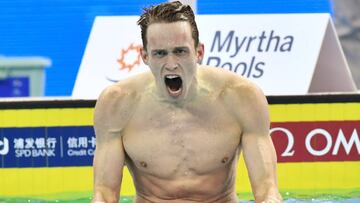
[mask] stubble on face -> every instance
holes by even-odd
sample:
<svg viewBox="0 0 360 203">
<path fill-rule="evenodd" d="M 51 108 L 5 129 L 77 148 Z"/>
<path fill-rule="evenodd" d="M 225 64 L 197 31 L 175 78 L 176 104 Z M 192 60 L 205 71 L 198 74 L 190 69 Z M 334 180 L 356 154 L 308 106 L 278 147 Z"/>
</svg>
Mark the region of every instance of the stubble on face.
<svg viewBox="0 0 360 203">
<path fill-rule="evenodd" d="M 198 51 L 194 45 L 194 41 L 192 37 L 190 23 L 183 21 L 168 23 L 154 23 L 149 26 L 147 32 L 147 45 L 146 54 L 144 62 L 149 66 L 155 78 L 156 84 L 160 95 L 171 100 L 181 100 L 189 97 L 196 88 L 196 77 L 197 61 L 199 60 Z"/>
</svg>

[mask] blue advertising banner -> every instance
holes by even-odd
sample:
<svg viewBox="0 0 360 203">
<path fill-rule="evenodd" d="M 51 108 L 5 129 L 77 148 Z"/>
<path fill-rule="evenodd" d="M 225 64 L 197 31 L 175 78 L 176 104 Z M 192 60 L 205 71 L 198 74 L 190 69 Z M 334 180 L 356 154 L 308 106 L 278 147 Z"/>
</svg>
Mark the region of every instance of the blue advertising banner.
<svg viewBox="0 0 360 203">
<path fill-rule="evenodd" d="M 96 143 L 94 131 L 92 126 L 78 126 L 74 127 L 48 127 L 4 128 L 0 128 L 0 152 L 1 166 L 2 168 L 35 167 L 50 167 L 73 166 L 91 166 Z"/>
</svg>

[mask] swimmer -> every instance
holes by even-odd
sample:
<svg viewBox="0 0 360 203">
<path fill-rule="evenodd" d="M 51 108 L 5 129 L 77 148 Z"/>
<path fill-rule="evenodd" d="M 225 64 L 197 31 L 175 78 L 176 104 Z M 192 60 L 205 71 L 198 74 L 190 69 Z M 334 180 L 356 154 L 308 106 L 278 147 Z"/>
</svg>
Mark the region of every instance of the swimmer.
<svg viewBox="0 0 360 203">
<path fill-rule="evenodd" d="M 148 65 L 151 71 L 124 80 L 105 89 L 97 100 L 94 116 L 94 125 L 97 145 L 94 160 L 94 191 L 93 202 L 115 203 L 119 202 L 123 168 L 126 165 L 131 173 L 136 190 L 135 203 L 203 203 L 207 202 L 218 203 L 237 203 L 235 185 L 239 155 L 243 153 L 254 196 L 255 202 L 272 203 L 282 202 L 277 186 L 276 155 L 269 133 L 270 124 L 267 101 L 261 90 L 248 80 L 234 73 L 217 68 L 204 66 L 199 64 L 204 55 L 204 45 L 199 42 L 197 28 L 193 12 L 190 7 L 179 2 L 171 2 L 162 4 L 145 9 L 138 22 L 140 26 L 143 45 L 141 52 L 143 62 Z"/>
</svg>

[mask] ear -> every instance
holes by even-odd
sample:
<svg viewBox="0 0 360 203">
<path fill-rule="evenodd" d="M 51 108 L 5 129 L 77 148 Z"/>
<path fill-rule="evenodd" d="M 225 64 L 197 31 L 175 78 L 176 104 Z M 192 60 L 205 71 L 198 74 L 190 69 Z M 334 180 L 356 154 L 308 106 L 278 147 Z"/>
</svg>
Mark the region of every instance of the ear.
<svg viewBox="0 0 360 203">
<path fill-rule="evenodd" d="M 197 58 L 197 62 L 200 63 L 201 63 L 204 57 L 204 44 L 199 42 L 199 43 L 196 50 Z"/>
<path fill-rule="evenodd" d="M 147 51 L 143 48 L 145 47 L 141 47 L 140 50 L 141 57 L 144 63 L 144 64 L 148 65 L 148 61 L 149 57 Z"/>
</svg>

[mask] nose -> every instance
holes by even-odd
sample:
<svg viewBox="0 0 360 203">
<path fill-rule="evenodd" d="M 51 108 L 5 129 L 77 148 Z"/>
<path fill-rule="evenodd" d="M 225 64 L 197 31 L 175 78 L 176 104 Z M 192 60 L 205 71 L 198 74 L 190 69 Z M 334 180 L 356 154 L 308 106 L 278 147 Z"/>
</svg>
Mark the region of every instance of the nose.
<svg viewBox="0 0 360 203">
<path fill-rule="evenodd" d="M 173 71 L 177 69 L 178 67 L 178 63 L 175 57 L 171 55 L 167 57 L 167 60 L 165 65 L 165 69 L 169 71 Z"/>
</svg>

